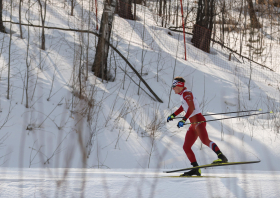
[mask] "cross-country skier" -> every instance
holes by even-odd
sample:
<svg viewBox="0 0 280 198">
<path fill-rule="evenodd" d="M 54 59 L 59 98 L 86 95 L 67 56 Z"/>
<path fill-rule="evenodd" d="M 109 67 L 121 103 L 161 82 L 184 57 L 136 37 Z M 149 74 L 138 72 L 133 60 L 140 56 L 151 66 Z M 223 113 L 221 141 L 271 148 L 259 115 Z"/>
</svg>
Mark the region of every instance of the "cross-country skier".
<svg viewBox="0 0 280 198">
<path fill-rule="evenodd" d="M 199 166 L 197 162 L 196 158 L 191 148 L 195 141 L 199 137 L 203 144 L 209 147 L 217 154 L 218 158 L 217 160 L 213 161 L 213 163 L 225 163 L 229 161 L 224 154 L 220 150 L 218 146 L 213 141 L 209 140 L 208 134 L 206 128 L 206 122 L 200 122 L 205 121 L 205 117 L 201 113 L 199 106 L 199 104 L 196 99 L 190 90 L 189 92 L 185 86 L 185 80 L 181 77 L 176 77 L 173 82 L 172 87 L 175 93 L 180 95 L 180 98 L 182 103 L 178 110 L 177 110 L 167 118 L 167 122 L 171 121 L 179 114 L 184 110 L 186 113 L 182 120 L 177 123 L 178 128 L 183 127 L 188 118 L 192 124 L 190 126 L 186 134 L 184 143 L 183 148 L 185 152 L 193 167 Z M 197 168 L 184 173 L 180 176 L 190 176 L 194 175 L 201 176 L 201 169 Z"/>
</svg>

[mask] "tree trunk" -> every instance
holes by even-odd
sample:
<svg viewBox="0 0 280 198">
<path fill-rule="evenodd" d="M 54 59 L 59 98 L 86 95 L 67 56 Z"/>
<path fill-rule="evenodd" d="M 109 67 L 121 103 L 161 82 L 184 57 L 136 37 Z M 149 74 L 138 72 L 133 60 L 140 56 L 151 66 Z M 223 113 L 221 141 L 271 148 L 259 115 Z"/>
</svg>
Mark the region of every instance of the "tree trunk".
<svg viewBox="0 0 280 198">
<path fill-rule="evenodd" d="M 21 12 L 22 8 L 21 10 L 22 0 L 20 0 L 19 5 L 19 22 L 20 34 L 20 38 L 23 39 L 23 36 L 21 22 Z"/>
<path fill-rule="evenodd" d="M 166 14 L 166 0 L 164 0 L 163 5 L 162 20 L 161 18 L 162 22 L 162 27 L 164 27 L 164 22 Z"/>
<path fill-rule="evenodd" d="M 113 17 L 115 6 L 114 2 L 110 2 L 112 3 L 110 4 L 107 2 L 103 2 L 105 3 L 101 21 L 100 34 L 99 32 L 100 38 L 99 36 L 98 41 L 94 62 L 92 68 L 92 70 L 97 77 L 102 78 L 102 82 L 105 78 L 105 80 L 109 80 L 109 76 L 107 66 L 107 60 L 109 49 L 109 44 L 112 26 L 113 21 Z"/>
<path fill-rule="evenodd" d="M 5 28 L 3 24 L 2 15 L 2 9 L 3 11 L 2 6 L 2 0 L 0 0 L 0 32 L 6 33 Z"/>
<path fill-rule="evenodd" d="M 71 0 L 71 14 L 69 15 L 73 16 L 74 8 L 74 0 Z"/>
<path fill-rule="evenodd" d="M 45 50 L 45 34 L 44 29 L 45 31 L 44 27 L 45 23 L 46 13 L 47 0 L 45 0 L 44 5 L 44 9 L 42 3 L 41 4 L 41 0 L 38 0 L 38 2 L 40 6 L 40 11 L 42 26 L 42 33 L 41 37 L 42 35 L 41 42 L 41 49 L 44 50 Z"/>
<path fill-rule="evenodd" d="M 204 51 L 209 53 L 210 51 L 210 47 L 211 35 L 213 27 L 213 23 L 215 7 L 215 0 L 209 0 L 207 1 L 203 0 L 199 0 L 198 3 L 197 13 L 196 24 L 194 25 L 192 43 L 193 41 L 194 46 Z"/>
<path fill-rule="evenodd" d="M 210 30 L 212 30 L 213 26 L 213 21 L 215 6 L 215 1 L 213 0 L 209 0 L 207 1 L 203 0 L 199 0 L 198 5 L 197 13 L 196 24 L 197 25 L 201 26 Z"/>
<path fill-rule="evenodd" d="M 10 23 L 10 33 L 9 46 L 9 50 L 8 65 L 8 80 L 7 95 L 7 99 L 10 99 L 10 77 L 11 61 L 11 50 L 12 44 L 11 46 L 12 42 L 12 23 Z M 12 21 L 12 18 L 13 14 L 12 16 L 13 7 L 12 0 L 11 0 L 10 5 L 11 5 L 10 16 L 10 21 Z M 2 7 L 2 3 L 0 6 Z"/>
<path fill-rule="evenodd" d="M 161 18 L 162 14 L 162 1 L 164 0 L 159 0 L 159 15 Z"/>
<path fill-rule="evenodd" d="M 132 7 L 132 0 L 116 0 L 118 1 L 117 6 L 118 4 L 117 9 L 117 13 L 118 13 L 120 17 L 127 19 L 133 20 Z"/>
<path fill-rule="evenodd" d="M 251 23 L 251 27 L 254 28 L 261 28 L 261 24 L 259 23 L 257 18 L 256 15 L 253 5 L 253 4 L 252 0 L 247 0 L 249 11 L 250 19 Z"/>
</svg>

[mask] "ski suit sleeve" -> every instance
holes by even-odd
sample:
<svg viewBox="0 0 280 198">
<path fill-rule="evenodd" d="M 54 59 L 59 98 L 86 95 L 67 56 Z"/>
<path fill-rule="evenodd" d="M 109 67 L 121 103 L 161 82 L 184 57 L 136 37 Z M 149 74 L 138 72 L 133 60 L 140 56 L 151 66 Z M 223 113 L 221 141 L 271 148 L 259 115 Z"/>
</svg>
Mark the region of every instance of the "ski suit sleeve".
<svg viewBox="0 0 280 198">
<path fill-rule="evenodd" d="M 179 113 L 180 114 L 183 110 L 182 104 L 179 108 L 180 109 L 177 109 L 174 113 L 176 117 Z"/>
<path fill-rule="evenodd" d="M 184 120 L 186 121 L 193 112 L 195 109 L 195 108 L 193 100 L 193 94 L 190 92 L 184 92 L 183 95 L 184 100 L 186 101 L 188 105 L 188 109 L 183 119 Z"/>
</svg>

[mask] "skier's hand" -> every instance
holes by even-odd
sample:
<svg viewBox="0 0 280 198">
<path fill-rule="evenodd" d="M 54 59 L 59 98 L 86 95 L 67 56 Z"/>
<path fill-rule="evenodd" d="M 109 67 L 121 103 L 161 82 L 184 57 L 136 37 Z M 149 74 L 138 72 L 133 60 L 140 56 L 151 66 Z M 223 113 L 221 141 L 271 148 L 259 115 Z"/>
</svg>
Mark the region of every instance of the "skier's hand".
<svg viewBox="0 0 280 198">
<path fill-rule="evenodd" d="M 178 128 L 183 127 L 186 121 L 184 120 L 180 120 L 177 125 Z"/>
<path fill-rule="evenodd" d="M 175 117 L 174 113 L 173 115 L 172 113 L 169 117 L 168 115 L 167 122 L 172 121 L 173 121 L 173 120 Z"/>
</svg>

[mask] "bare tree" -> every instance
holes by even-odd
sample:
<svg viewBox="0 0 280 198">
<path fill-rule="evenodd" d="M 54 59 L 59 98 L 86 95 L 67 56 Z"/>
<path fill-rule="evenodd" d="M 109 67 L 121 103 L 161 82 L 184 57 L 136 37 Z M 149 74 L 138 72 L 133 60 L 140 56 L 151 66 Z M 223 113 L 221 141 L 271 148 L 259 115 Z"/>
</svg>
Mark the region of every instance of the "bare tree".
<svg viewBox="0 0 280 198">
<path fill-rule="evenodd" d="M 194 25 L 192 42 L 194 43 L 194 46 L 207 52 L 210 52 L 210 44 L 211 34 L 213 26 L 214 13 L 215 9 L 215 0 L 211 0 L 207 1 L 203 0 L 199 0 L 198 3 L 197 13 L 196 24 Z"/>
<path fill-rule="evenodd" d="M 161 18 L 162 14 L 162 1 L 164 0 L 159 0 L 159 15 Z"/>
<path fill-rule="evenodd" d="M 6 33 L 5 28 L 3 24 L 2 15 L 3 8 L 1 7 L 3 7 L 2 4 L 3 6 L 2 0 L 0 0 L 0 32 Z"/>
<path fill-rule="evenodd" d="M 146 126 L 149 133 L 150 140 L 151 146 L 150 150 L 148 152 L 148 168 L 150 168 L 151 159 L 153 155 L 153 153 L 157 150 L 156 145 L 156 141 L 158 137 L 160 134 L 160 129 L 163 127 L 164 123 L 164 122 L 159 113 L 160 112 L 159 105 L 155 104 L 156 105 L 152 108 L 154 112 L 153 113 L 151 122 Z M 156 156 L 158 156 L 157 153 Z"/>
<path fill-rule="evenodd" d="M 253 4 L 252 0 L 247 0 L 249 11 L 250 19 L 251 23 L 251 27 L 254 28 L 261 28 L 261 25 L 258 20 L 256 16 L 255 10 Z"/>
<path fill-rule="evenodd" d="M 28 35 L 27 48 L 26 63 L 26 81 L 25 85 L 26 99 L 26 103 L 25 107 L 28 108 L 29 108 L 29 98 L 28 100 L 29 96 L 28 91 L 29 73 L 31 62 L 31 58 L 29 56 L 30 34 L 30 26 L 28 26 Z M 28 20 L 30 20 L 30 8 L 28 11 Z M 30 0 L 29 1 L 29 7 L 30 5 Z"/>
<path fill-rule="evenodd" d="M 7 99 L 10 99 L 10 76 L 11 60 L 11 49 L 12 45 L 11 47 L 12 39 L 12 23 L 10 23 L 10 33 L 9 48 L 9 53 L 8 68 L 8 80 L 7 95 Z M 10 4 L 11 3 L 10 19 L 12 22 L 12 15 L 13 7 L 12 0 L 11 0 Z M 0 4 L 0 5 L 2 8 L 2 4 Z"/>
<path fill-rule="evenodd" d="M 146 53 L 145 46 L 144 48 L 145 44 L 144 46 L 145 42 L 145 31 L 146 31 L 145 27 L 146 23 L 145 25 L 146 21 L 145 19 L 146 17 L 146 12 L 144 12 L 143 31 L 141 37 L 142 35 L 142 49 L 141 64 L 141 70 L 140 74 L 142 77 L 143 73 L 144 63 L 145 57 L 144 59 L 145 55 L 144 54 Z M 140 95 L 140 86 L 141 80 L 139 80 L 138 91 L 138 95 Z"/>
<path fill-rule="evenodd" d="M 115 8 L 115 2 L 110 0 L 105 0 L 104 10 L 102 15 L 101 24 L 99 35 L 98 43 L 97 45 L 95 57 L 93 65 L 92 70 L 95 74 L 96 77 L 102 78 L 102 82 L 105 78 L 105 80 L 109 80 L 109 73 L 107 67 L 107 59 L 109 51 L 109 44 L 111 33 L 113 21 L 113 16 Z"/>
<path fill-rule="evenodd" d="M 132 0 L 117 0 L 117 10 L 116 10 L 120 17 L 127 19 L 129 19 L 133 20 L 132 9 L 131 11 L 132 5 Z"/>
<path fill-rule="evenodd" d="M 71 0 L 71 16 L 75 15 L 73 14 L 75 5 L 76 5 L 74 0 Z"/>
<path fill-rule="evenodd" d="M 89 60 L 89 48 L 90 44 L 89 43 L 90 38 L 89 34 L 90 36 L 89 32 L 87 34 L 87 38 L 86 51 L 86 75 L 85 79 L 87 82 L 88 78 L 88 74 Z M 89 10 L 88 15 L 88 32 L 89 30 L 90 31 L 91 14 L 91 13 Z M 91 1 L 89 1 L 89 9 L 91 6 Z"/>
<path fill-rule="evenodd" d="M 41 49 L 44 50 L 45 50 L 45 25 L 46 14 L 47 0 L 45 0 L 44 5 L 43 7 L 41 0 L 38 0 L 39 5 L 40 7 L 40 11 L 42 26 L 41 44 Z"/>
<path fill-rule="evenodd" d="M 22 12 L 21 6 L 23 2 L 23 0 L 20 0 L 19 5 L 19 22 L 20 34 L 20 38 L 23 39 L 22 31 L 21 18 L 21 10 Z M 3 0 L 0 0 L 1 1 Z"/>
</svg>

